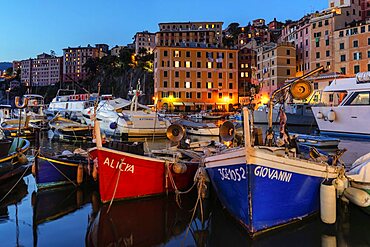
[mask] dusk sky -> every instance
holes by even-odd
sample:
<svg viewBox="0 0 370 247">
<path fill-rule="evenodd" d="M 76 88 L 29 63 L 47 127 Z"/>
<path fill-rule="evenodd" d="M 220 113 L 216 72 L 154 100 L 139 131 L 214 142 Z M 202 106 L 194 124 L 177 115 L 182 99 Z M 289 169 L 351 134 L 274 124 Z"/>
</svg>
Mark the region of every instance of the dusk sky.
<svg viewBox="0 0 370 247">
<path fill-rule="evenodd" d="M 288 19 L 296 20 L 308 13 L 327 8 L 328 0 L 266 0 L 262 1 L 250 0 L 197 0 L 181 1 L 175 0 L 135 1 L 113 0 L 100 1 L 96 0 L 9 0 L 1 3 L 1 16 L 0 55 L 0 62 L 26 59 L 44 52 L 49 53 L 53 49 L 57 55 L 62 55 L 62 49 L 69 46 L 84 46 L 88 44 L 105 43 L 112 47 L 116 45 L 125 45 L 132 42 L 132 38 L 136 32 L 147 30 L 151 32 L 158 32 L 158 22 L 223 21 L 225 29 L 231 22 L 236 22 L 243 26 L 247 25 L 249 21 L 258 18 L 265 18 L 267 23 L 275 17 L 280 21 Z"/>
</svg>

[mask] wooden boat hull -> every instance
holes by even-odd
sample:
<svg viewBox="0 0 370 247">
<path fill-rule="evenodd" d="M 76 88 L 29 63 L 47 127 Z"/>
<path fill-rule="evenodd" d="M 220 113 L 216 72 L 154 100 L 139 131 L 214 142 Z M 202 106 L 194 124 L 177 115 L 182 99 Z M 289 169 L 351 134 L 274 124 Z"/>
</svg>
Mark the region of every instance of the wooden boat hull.
<svg viewBox="0 0 370 247">
<path fill-rule="evenodd" d="M 73 184 L 77 185 L 77 180 L 78 166 L 81 164 L 83 167 L 83 182 L 91 181 L 89 173 L 91 170 L 88 166 L 88 162 L 87 158 L 77 160 L 72 158 L 67 158 L 47 157 L 40 155 L 35 158 L 36 173 L 35 176 L 38 189 L 42 189 Z"/>
<path fill-rule="evenodd" d="M 233 152 L 214 156 L 205 161 L 206 168 L 215 189 L 220 200 L 233 217 L 237 219 L 247 230 L 252 236 L 267 231 L 274 229 L 299 220 L 319 211 L 320 205 L 319 200 L 320 184 L 327 178 L 332 179 L 337 176 L 337 172 L 335 168 L 311 162 L 300 160 L 281 157 L 260 150 L 250 153 L 247 163 L 245 149 L 240 149 Z"/>
<path fill-rule="evenodd" d="M 177 174 L 172 171 L 172 164 L 168 163 L 162 160 L 114 150 L 102 147 L 103 148 L 94 148 L 89 151 L 92 159 L 97 159 L 98 167 L 98 173 L 99 189 L 102 201 L 107 202 L 113 200 L 128 199 L 162 194 L 174 190 L 170 180 L 172 176 L 174 183 L 178 189 L 182 190 L 190 187 L 193 182 L 193 179 L 198 166 L 193 164 L 187 166 L 186 172 L 182 174 Z"/>
</svg>

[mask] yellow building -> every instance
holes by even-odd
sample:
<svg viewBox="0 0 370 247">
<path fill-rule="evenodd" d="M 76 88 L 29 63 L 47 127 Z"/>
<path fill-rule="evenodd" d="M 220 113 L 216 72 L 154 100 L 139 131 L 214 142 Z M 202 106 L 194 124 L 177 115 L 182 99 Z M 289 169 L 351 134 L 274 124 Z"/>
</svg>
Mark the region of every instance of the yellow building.
<svg viewBox="0 0 370 247">
<path fill-rule="evenodd" d="M 214 109 L 227 110 L 231 110 L 233 105 L 238 104 L 238 50 L 234 49 L 229 49 L 198 47 L 179 47 L 157 46 L 154 50 L 154 96 L 159 109 L 166 109 L 172 111 L 188 111 Z"/>
</svg>

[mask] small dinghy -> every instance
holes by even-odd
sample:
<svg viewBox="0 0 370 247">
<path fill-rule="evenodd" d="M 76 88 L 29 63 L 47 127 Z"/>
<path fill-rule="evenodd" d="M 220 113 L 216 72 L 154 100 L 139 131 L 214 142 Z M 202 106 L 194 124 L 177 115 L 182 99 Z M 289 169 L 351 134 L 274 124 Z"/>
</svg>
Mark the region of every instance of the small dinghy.
<svg viewBox="0 0 370 247">
<path fill-rule="evenodd" d="M 82 124 L 59 116 L 57 116 L 54 118 L 49 122 L 50 130 L 51 131 L 49 137 L 53 138 L 57 138 L 61 140 L 72 141 L 91 141 L 92 139 L 92 127 L 87 125 Z"/>
</svg>

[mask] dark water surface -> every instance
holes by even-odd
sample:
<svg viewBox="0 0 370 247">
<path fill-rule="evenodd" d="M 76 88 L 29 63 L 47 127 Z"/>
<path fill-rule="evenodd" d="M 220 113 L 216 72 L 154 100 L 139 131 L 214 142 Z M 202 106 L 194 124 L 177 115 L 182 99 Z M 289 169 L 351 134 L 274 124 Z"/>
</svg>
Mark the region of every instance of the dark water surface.
<svg viewBox="0 0 370 247">
<path fill-rule="evenodd" d="M 182 198 L 181 202 L 182 208 L 179 208 L 174 197 L 157 197 L 113 203 L 111 207 L 100 204 L 97 189 L 92 187 L 79 189 L 69 188 L 54 190 L 37 191 L 33 175 L 27 175 L 0 204 L 0 246 L 370 246 L 370 217 L 357 207 L 343 204 L 339 202 L 337 223 L 333 225 L 325 225 L 320 221 L 319 216 L 315 216 L 308 220 L 259 237 L 253 240 L 248 237 L 246 232 L 234 221 L 218 202 L 215 194 L 211 191 L 210 196 L 203 204 L 203 211 L 198 210 L 193 214 L 191 210 L 196 202 L 196 195 L 190 194 Z M 342 140 L 339 147 L 349 149 L 342 159 L 349 163 L 360 156 L 370 151 L 370 142 L 359 140 Z M 44 151 L 53 152 L 81 147 L 56 141 L 50 142 L 43 138 Z M 169 145 L 164 139 L 153 141 L 149 137 L 147 141 L 150 149 L 160 149 Z M 12 187 L 17 181 L 12 181 L 0 187 L 0 195 L 1 199 Z M 296 132 L 308 133 L 307 128 L 293 130 Z M 195 140 L 204 138 L 191 137 Z"/>
</svg>

